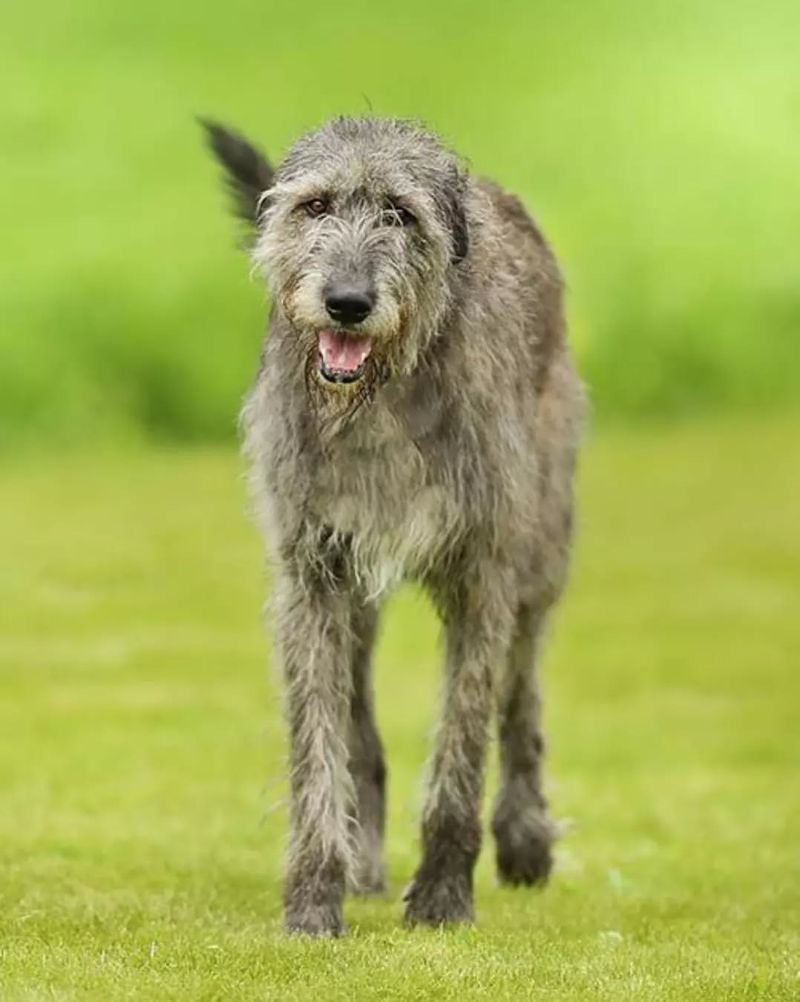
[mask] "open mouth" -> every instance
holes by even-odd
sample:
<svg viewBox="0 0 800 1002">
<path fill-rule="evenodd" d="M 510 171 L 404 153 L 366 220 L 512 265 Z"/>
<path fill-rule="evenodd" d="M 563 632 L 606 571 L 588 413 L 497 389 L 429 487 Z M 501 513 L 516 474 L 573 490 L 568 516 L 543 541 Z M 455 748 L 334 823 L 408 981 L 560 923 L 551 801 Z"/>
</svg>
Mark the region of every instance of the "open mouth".
<svg viewBox="0 0 800 1002">
<path fill-rule="evenodd" d="M 369 337 L 342 330 L 323 329 L 319 332 L 318 343 L 320 372 L 325 380 L 335 383 L 349 383 L 357 381 L 363 374 L 366 361 L 372 349 L 372 343 Z"/>
</svg>

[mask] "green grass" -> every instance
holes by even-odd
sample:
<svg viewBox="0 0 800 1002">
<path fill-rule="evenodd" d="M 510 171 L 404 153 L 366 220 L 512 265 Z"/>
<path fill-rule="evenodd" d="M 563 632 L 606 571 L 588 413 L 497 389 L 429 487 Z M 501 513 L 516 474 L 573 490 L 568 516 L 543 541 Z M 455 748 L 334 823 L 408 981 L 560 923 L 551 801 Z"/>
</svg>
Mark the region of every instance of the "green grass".
<svg viewBox="0 0 800 1002">
<path fill-rule="evenodd" d="M 259 542 L 244 518 L 239 462 L 229 450 L 145 451 L 7 463 L 0 470 L 0 993 L 3 1002 L 30 1000 L 437 1000 L 796 1000 L 800 995 L 800 813 L 797 809 L 800 705 L 798 596 L 800 543 L 796 504 L 800 465 L 793 422 L 771 419 L 599 434 L 587 444 L 581 478 L 582 526 L 572 588 L 558 616 L 545 664 L 551 800 L 556 816 L 567 821 L 556 876 L 544 894 L 497 889 L 487 850 L 476 874 L 478 928 L 444 933 L 402 929 L 399 895 L 414 866 L 421 771 L 435 714 L 438 664 L 435 623 L 423 599 L 407 590 L 391 604 L 377 657 L 378 710 L 390 757 L 389 894 L 385 901 L 347 901 L 348 939 L 323 943 L 284 938 L 280 929 L 281 850 L 285 832 L 284 750 L 277 681 L 268 672 L 259 616 L 263 587 Z"/>
<path fill-rule="evenodd" d="M 629 0 L 509 0 L 501 4 L 461 0 L 407 0 L 391 7 L 372 0 L 267 5 L 259 0 L 231 0 L 223 6 L 163 0 L 111 5 L 95 0 L 39 0 L 36 5 L 6 5 L 0 37 L 0 208 L 6 276 L 0 287 L 0 449 L 38 438 L 77 441 L 118 436 L 203 439 L 231 436 L 237 400 L 252 371 L 264 312 L 260 289 L 249 282 L 211 162 L 203 151 L 193 117 L 198 111 L 234 121 L 279 155 L 298 132 L 335 113 L 368 111 L 424 118 L 444 133 L 480 172 L 490 173 L 527 198 L 552 238 L 566 268 L 573 335 L 600 415 L 676 413 L 798 399 L 800 352 L 800 191 L 798 114 L 800 7 L 795 0 L 656 0 L 647 4 Z"/>
</svg>

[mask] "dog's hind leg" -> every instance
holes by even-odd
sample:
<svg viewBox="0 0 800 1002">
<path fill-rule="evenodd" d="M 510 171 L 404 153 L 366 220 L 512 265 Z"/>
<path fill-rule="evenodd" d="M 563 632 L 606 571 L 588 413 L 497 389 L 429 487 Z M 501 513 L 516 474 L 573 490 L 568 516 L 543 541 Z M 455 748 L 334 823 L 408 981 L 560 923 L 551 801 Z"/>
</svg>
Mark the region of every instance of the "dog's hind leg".
<svg viewBox="0 0 800 1002">
<path fill-rule="evenodd" d="M 492 820 L 492 830 L 495 840 L 498 877 L 503 883 L 531 885 L 546 881 L 552 866 L 552 845 L 556 832 L 547 814 L 547 804 L 542 788 L 542 764 L 544 745 L 541 729 L 541 704 L 537 674 L 537 649 L 545 618 L 544 612 L 530 605 L 523 605 L 518 612 L 515 635 L 509 653 L 506 676 L 499 688 L 498 698 L 499 720 L 500 788 L 495 802 Z"/>
<path fill-rule="evenodd" d="M 349 741 L 350 769 L 355 790 L 357 828 L 355 841 L 356 849 L 352 886 L 355 893 L 381 893 L 385 888 L 383 853 L 386 769 L 381 741 L 375 720 L 371 670 L 378 611 L 374 603 L 356 604 L 352 618 L 353 646 L 353 684 L 352 688 Z"/>
</svg>

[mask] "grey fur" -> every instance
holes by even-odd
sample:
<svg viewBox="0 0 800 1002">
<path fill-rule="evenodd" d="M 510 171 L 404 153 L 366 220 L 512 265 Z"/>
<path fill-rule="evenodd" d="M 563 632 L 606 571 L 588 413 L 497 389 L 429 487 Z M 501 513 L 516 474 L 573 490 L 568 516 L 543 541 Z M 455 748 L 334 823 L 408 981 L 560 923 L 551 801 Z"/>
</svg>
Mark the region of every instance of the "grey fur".
<svg viewBox="0 0 800 1002">
<path fill-rule="evenodd" d="M 259 374 L 241 417 L 260 518 L 276 560 L 275 612 L 278 643 L 285 677 L 291 750 L 291 826 L 285 896 L 286 928 L 317 935 L 343 931 L 342 904 L 347 884 L 370 892 L 383 889 L 384 763 L 372 705 L 370 657 L 379 605 L 397 581 L 411 578 L 425 585 L 442 617 L 446 641 L 443 706 L 422 821 L 422 861 L 405 896 L 407 922 L 436 925 L 473 919 L 472 874 L 481 841 L 480 807 L 485 756 L 493 709 L 499 714 L 502 778 L 492 823 L 500 879 L 513 884 L 543 881 L 550 870 L 553 833 L 541 787 L 541 737 L 534 655 L 544 618 L 565 584 L 572 525 L 572 478 L 584 398 L 565 343 L 561 278 L 548 246 L 519 200 L 488 181 L 473 178 L 435 136 L 413 124 L 395 120 L 341 118 L 305 135 L 292 148 L 254 212 L 254 263 L 268 279 L 273 305 Z M 355 283 L 371 293 L 375 308 L 357 327 L 373 344 L 360 378 L 347 385 L 332 384 L 320 376 L 318 332 L 337 328 L 325 311 L 325 294 L 331 283 Z"/>
</svg>

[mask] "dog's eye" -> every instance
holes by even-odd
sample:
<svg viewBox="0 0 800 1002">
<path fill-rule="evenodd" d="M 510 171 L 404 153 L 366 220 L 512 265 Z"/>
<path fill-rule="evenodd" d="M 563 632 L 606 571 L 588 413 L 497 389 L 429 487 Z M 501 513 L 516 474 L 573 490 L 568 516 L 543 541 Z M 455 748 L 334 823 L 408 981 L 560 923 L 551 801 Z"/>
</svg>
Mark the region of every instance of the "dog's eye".
<svg viewBox="0 0 800 1002">
<path fill-rule="evenodd" d="M 325 214 L 328 209 L 328 204 L 323 198 L 314 198 L 302 204 L 306 213 L 311 217 L 319 217 Z"/>
<path fill-rule="evenodd" d="M 384 225 L 397 226 L 409 226 L 415 222 L 415 218 L 409 210 L 402 206 L 389 202 L 385 207 L 382 213 L 382 220 Z"/>
</svg>

